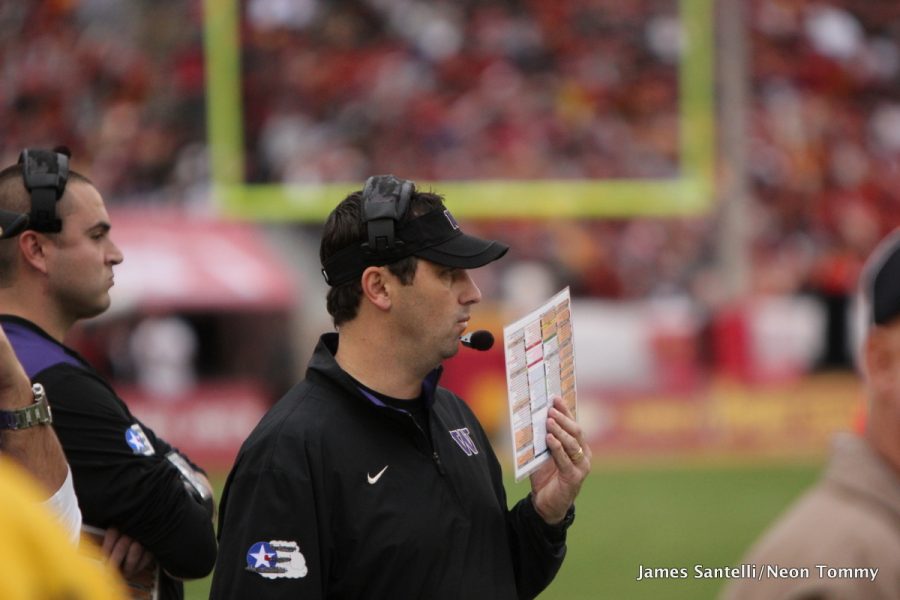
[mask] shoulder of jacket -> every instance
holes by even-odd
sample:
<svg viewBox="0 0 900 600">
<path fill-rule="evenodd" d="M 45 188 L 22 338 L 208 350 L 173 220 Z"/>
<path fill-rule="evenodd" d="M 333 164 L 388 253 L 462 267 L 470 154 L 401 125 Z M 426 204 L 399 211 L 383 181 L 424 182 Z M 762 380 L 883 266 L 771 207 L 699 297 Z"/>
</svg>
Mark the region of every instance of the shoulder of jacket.
<svg viewBox="0 0 900 600">
<path fill-rule="evenodd" d="M 340 400 L 335 394 L 322 386 L 304 379 L 294 386 L 277 401 L 262 418 L 249 439 L 266 440 L 266 444 L 296 443 L 297 440 L 304 440 L 321 435 L 324 430 L 325 421 L 334 418 L 336 400 Z"/>
<path fill-rule="evenodd" d="M 67 421 L 67 415 L 74 414 L 102 416 L 117 419 L 134 420 L 127 406 L 111 387 L 98 376 L 77 366 L 61 363 L 49 367 L 36 374 L 31 380 L 44 386 L 50 404 L 54 411 L 54 420 L 61 424 Z"/>
<path fill-rule="evenodd" d="M 5 323 L 3 327 L 17 357 L 30 379 L 48 369 L 60 365 L 68 365 L 76 369 L 86 370 L 86 366 L 74 356 L 70 354 L 64 346 L 19 323 Z"/>
<path fill-rule="evenodd" d="M 438 387 L 435 391 L 432 410 L 440 414 L 442 412 L 449 414 L 460 415 L 473 420 L 475 419 L 474 413 L 466 402 L 453 392 L 446 388 Z"/>
</svg>

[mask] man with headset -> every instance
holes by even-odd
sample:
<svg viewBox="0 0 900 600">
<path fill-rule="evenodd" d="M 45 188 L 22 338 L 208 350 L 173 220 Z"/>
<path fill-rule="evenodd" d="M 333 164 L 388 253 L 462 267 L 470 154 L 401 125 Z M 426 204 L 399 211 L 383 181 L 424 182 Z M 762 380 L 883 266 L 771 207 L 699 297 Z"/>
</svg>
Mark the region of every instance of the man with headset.
<svg viewBox="0 0 900 600">
<path fill-rule="evenodd" d="M 531 477 L 532 493 L 508 510 L 499 463 L 482 428 L 464 401 L 438 385 L 442 361 L 456 354 L 472 308 L 482 298 L 466 269 L 480 267 L 505 255 L 507 245 L 464 235 L 438 194 L 418 192 L 412 182 L 380 175 L 340 202 L 325 224 L 319 253 L 329 290 L 326 304 L 338 332 L 322 335 L 304 378 L 271 409 L 244 443 L 226 484 L 220 515 L 220 551 L 211 592 L 211 599 L 280 598 L 534 598 L 556 575 L 565 554 L 566 530 L 574 518 L 574 500 L 590 468 L 590 449 L 583 445 L 581 430 L 561 400 L 556 398 L 547 423 L 547 443 L 553 458 Z"/>
<path fill-rule="evenodd" d="M 212 523 L 213 507 L 211 490 L 203 472 L 133 416 L 108 383 L 76 353 L 62 343 L 68 331 L 79 320 L 95 316 L 108 309 L 114 269 L 124 258 L 110 238 L 110 222 L 101 196 L 89 180 L 68 168 L 68 154 L 59 151 L 25 150 L 17 164 L 0 171 L 0 210 L 28 215 L 27 227 L 13 239 L 0 240 L 0 322 L 29 378 L 44 387 L 53 411 L 53 425 L 68 459 L 85 524 L 101 530 L 103 548 L 109 558 L 137 588 L 158 588 L 160 600 L 183 598 L 183 586 L 179 579 L 202 577 L 213 567 L 216 549 Z"/>
<path fill-rule="evenodd" d="M 73 486 L 72 475 L 61 446 L 51 425 L 52 417 L 43 387 L 39 384 L 31 385 L 4 332 L 0 328 L 0 455 L 16 461 L 29 472 L 50 496 L 42 504 L 56 514 L 72 542 L 77 544 L 80 534 L 82 518 Z M 0 210 L 0 239 L 10 239 L 22 232 L 28 220 L 18 213 Z"/>
</svg>

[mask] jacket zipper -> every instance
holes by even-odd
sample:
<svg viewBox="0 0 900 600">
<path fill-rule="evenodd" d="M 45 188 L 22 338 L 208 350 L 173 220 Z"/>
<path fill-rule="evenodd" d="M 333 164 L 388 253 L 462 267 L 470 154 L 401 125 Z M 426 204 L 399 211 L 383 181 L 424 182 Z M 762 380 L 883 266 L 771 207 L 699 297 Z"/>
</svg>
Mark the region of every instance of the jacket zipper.
<svg viewBox="0 0 900 600">
<path fill-rule="evenodd" d="M 442 476 L 446 475 L 444 468 L 437 450 L 434 450 L 432 456 L 432 457 L 439 472 Z"/>
<path fill-rule="evenodd" d="M 441 476 L 446 476 L 446 472 L 437 449 L 434 446 L 433 442 L 429 442 L 429 437 L 426 433 L 420 426 L 416 420 L 411 415 L 407 414 L 407 415 L 421 435 L 427 445 L 431 445 L 432 455 L 432 459 L 438 471 Z M 430 417 L 429 418 L 429 425 L 430 423 Z"/>
<path fill-rule="evenodd" d="M 441 476 L 446 476 L 446 471 L 442 462 L 439 454 L 433 443 L 429 442 L 429 438 L 425 431 L 420 426 L 413 416 L 407 412 L 389 407 L 388 410 L 392 410 L 401 415 L 411 423 L 413 427 L 420 435 L 426 447 L 431 446 L 431 458 L 436 468 Z"/>
</svg>

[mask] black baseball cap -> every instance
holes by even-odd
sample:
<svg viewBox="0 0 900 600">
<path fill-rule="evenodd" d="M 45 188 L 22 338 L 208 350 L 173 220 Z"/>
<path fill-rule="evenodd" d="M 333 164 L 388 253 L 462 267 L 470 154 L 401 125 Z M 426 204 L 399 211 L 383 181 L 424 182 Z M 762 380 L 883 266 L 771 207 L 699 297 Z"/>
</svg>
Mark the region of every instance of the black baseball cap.
<svg viewBox="0 0 900 600">
<path fill-rule="evenodd" d="M 395 224 L 394 237 L 396 241 L 392 248 L 373 252 L 366 243 L 355 244 L 342 249 L 324 261 L 322 271 L 326 281 L 330 286 L 337 286 L 359 277 L 368 266 L 379 266 L 388 264 L 409 256 L 417 256 L 443 266 L 468 269 L 481 267 L 504 256 L 510 248 L 507 244 L 494 240 L 488 240 L 465 234 L 448 209 L 440 207 L 401 224 Z"/>
<path fill-rule="evenodd" d="M 871 321 L 877 325 L 885 325 L 900 317 L 900 229 L 896 229 L 876 247 L 867 262 L 862 272 L 861 283 L 863 287 L 862 292 L 870 299 Z"/>
</svg>

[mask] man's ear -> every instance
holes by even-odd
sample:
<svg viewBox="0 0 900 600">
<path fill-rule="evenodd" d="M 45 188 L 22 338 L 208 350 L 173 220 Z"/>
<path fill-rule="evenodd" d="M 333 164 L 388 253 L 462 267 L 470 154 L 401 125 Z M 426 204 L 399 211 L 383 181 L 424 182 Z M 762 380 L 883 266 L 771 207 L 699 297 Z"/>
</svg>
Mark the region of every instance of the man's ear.
<svg viewBox="0 0 900 600">
<path fill-rule="evenodd" d="M 370 302 L 376 307 L 382 310 L 388 310 L 391 306 L 391 299 L 389 287 L 386 277 L 386 267 L 376 266 L 370 266 L 365 269 L 361 276 L 361 285 L 364 298 Z"/>
<path fill-rule="evenodd" d="M 17 239 L 18 248 L 25 262 L 38 271 L 45 274 L 47 273 L 46 246 L 48 239 L 43 235 L 37 232 L 31 230 L 27 230 L 19 235 Z"/>
<path fill-rule="evenodd" d="M 896 361 L 895 354 L 897 350 L 890 330 L 882 328 L 872 327 L 864 343 L 865 369 L 865 374 L 871 387 L 879 392 L 889 392 L 894 387 L 896 378 Z"/>
</svg>

